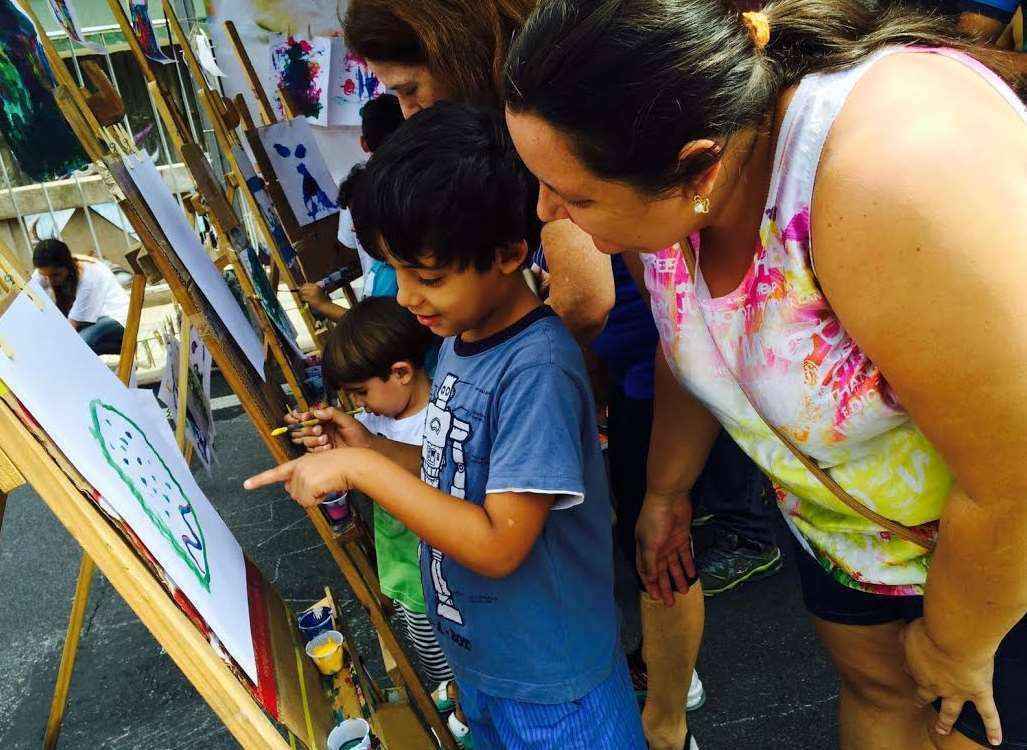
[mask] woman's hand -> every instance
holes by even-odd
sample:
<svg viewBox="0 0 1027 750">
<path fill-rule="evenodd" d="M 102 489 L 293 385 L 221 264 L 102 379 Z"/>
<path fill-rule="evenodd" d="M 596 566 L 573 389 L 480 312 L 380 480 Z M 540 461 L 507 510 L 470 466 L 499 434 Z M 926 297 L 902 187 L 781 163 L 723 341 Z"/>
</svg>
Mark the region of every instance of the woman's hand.
<svg viewBox="0 0 1027 750">
<path fill-rule="evenodd" d="M 636 527 L 636 538 L 637 542 L 636 563 L 647 592 L 653 598 L 660 599 L 668 606 L 673 606 L 675 589 L 682 594 L 687 593 L 689 586 L 688 579 L 697 577 L 691 543 L 692 503 L 687 494 L 670 497 L 653 493 L 647 493 Z"/>
<path fill-rule="evenodd" d="M 935 730 L 942 735 L 948 735 L 966 702 L 972 702 L 982 717 L 988 739 L 994 746 L 1002 743 L 1002 733 L 1000 720 L 993 696 L 994 653 L 982 656 L 966 654 L 953 655 L 942 650 L 933 640 L 927 630 L 925 620 L 921 618 L 909 624 L 902 632 L 901 637 L 906 657 L 906 669 L 917 685 L 918 698 L 924 706 L 938 699 L 942 701 Z"/>
<path fill-rule="evenodd" d="M 316 419 L 320 420 L 321 424 L 301 429 L 291 433 L 292 442 L 303 446 L 310 452 L 321 452 L 345 447 L 356 448 L 372 448 L 373 435 L 357 420 L 353 416 L 333 407 L 329 407 L 322 409 L 316 409 L 306 413 L 291 413 L 285 417 L 288 424 Z"/>
<path fill-rule="evenodd" d="M 328 495 L 348 491 L 353 487 L 353 476 L 362 452 L 357 450 L 343 448 L 304 456 L 298 459 L 285 463 L 248 479 L 244 484 L 244 489 L 251 490 L 281 482 L 291 497 L 304 508 L 314 507 Z"/>
</svg>

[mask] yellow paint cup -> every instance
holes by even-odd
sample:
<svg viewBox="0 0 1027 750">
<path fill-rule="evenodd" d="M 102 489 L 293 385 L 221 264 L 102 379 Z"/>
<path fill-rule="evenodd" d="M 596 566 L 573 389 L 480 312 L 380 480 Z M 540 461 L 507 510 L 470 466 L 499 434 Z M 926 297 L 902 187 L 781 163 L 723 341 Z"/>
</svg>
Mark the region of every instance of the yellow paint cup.
<svg viewBox="0 0 1027 750">
<path fill-rule="evenodd" d="M 329 630 L 312 639 L 305 647 L 306 653 L 314 662 L 322 674 L 331 675 L 341 671 L 343 663 L 343 649 L 344 637 L 337 631 Z"/>
</svg>

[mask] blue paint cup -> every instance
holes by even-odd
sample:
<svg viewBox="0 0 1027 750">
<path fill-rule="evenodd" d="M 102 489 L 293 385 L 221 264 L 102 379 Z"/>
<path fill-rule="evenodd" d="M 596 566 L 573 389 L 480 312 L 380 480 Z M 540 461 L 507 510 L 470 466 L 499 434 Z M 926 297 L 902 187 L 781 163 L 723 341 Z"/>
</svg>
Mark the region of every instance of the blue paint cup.
<svg viewBox="0 0 1027 750">
<path fill-rule="evenodd" d="M 305 612 L 299 617 L 298 626 L 305 645 L 320 634 L 333 629 L 331 610 L 329 607 L 316 607 Z"/>
</svg>

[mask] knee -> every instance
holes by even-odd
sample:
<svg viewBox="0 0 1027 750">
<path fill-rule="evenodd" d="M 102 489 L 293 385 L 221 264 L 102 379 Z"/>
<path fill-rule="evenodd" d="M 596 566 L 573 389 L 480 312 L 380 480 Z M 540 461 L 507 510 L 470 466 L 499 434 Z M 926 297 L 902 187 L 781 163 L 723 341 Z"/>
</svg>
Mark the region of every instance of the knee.
<svg viewBox="0 0 1027 750">
<path fill-rule="evenodd" d="M 843 688 L 851 697 L 866 706 L 881 711 L 910 710 L 915 707 L 914 692 L 911 682 L 903 676 L 877 671 L 865 666 L 855 668 L 850 666 L 839 671 Z"/>
</svg>

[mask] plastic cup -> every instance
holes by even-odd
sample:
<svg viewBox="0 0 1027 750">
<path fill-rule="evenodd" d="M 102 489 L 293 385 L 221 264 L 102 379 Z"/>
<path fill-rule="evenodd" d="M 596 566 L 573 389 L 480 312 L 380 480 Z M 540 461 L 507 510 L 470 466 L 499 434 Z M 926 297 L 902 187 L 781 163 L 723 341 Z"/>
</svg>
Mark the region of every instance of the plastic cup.
<svg viewBox="0 0 1027 750">
<path fill-rule="evenodd" d="M 302 614 L 298 621 L 298 626 L 304 643 L 307 643 L 320 634 L 333 629 L 331 611 L 331 607 L 316 607 Z"/>
<path fill-rule="evenodd" d="M 350 510 L 348 504 L 347 497 L 348 493 L 341 493 L 343 494 L 334 495 L 329 499 L 319 504 L 332 524 L 337 524 L 346 521 L 349 517 Z"/>
<path fill-rule="evenodd" d="M 364 719 L 347 719 L 332 730 L 327 739 L 328 750 L 370 750 L 370 727 Z"/>
<path fill-rule="evenodd" d="M 343 648 L 344 638 L 338 631 L 330 630 L 315 637 L 306 645 L 305 650 L 307 654 L 315 663 L 321 673 L 325 675 L 333 675 L 341 670 L 343 663 Z"/>
</svg>

